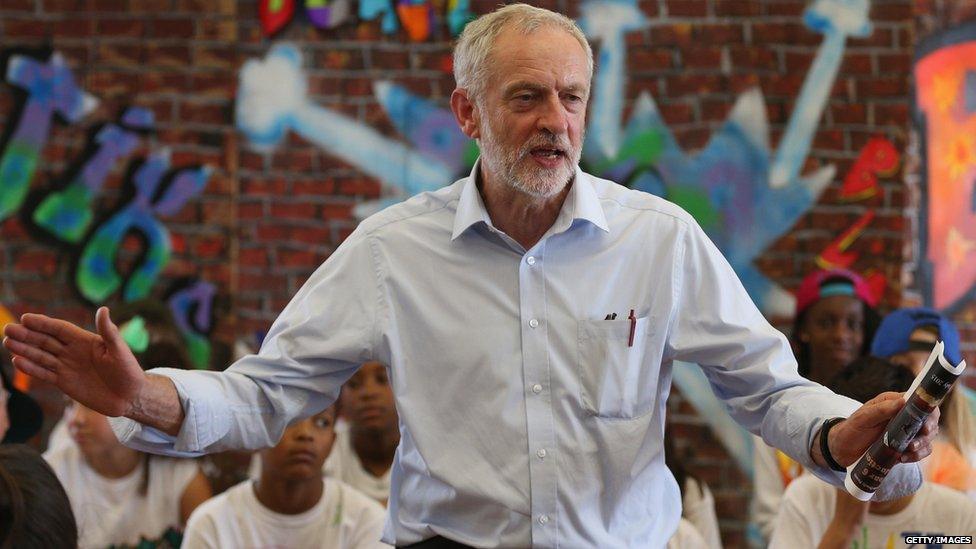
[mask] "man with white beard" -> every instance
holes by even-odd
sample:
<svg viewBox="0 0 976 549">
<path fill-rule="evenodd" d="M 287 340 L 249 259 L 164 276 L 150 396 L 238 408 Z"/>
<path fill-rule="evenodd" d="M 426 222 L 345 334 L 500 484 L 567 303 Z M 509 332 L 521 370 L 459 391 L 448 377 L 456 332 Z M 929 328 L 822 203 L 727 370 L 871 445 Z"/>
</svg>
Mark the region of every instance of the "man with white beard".
<svg viewBox="0 0 976 549">
<path fill-rule="evenodd" d="M 480 142 L 482 156 L 468 177 L 436 192 L 422 194 L 368 218 L 310 278 L 273 325 L 258 355 L 247 356 L 222 373 L 156 369 L 144 376 L 103 307 L 96 315 L 97 335 L 41 315 L 23 315 L 22 324 L 7 326 L 5 343 L 21 370 L 58 385 L 74 399 L 111 417 L 118 438 L 137 449 L 180 455 L 272 446 L 289 423 L 327 408 L 359 365 L 376 360 L 389 366 L 402 435 L 393 466 L 388 514 L 383 540 L 399 546 L 446 547 L 664 547 L 680 521 L 680 493 L 664 462 L 662 446 L 665 407 L 674 360 L 699 363 L 736 420 L 826 480 L 840 485 L 842 468 L 858 458 L 902 404 L 892 392 L 862 406 L 799 377 L 787 340 L 764 320 L 721 255 L 687 213 L 664 200 L 585 174 L 578 168 L 593 67 L 592 52 L 579 28 L 565 16 L 523 5 L 509 5 L 467 25 L 454 53 L 456 85 L 450 105 L 464 133 Z M 920 477 L 915 463 L 895 467 L 880 496 L 896 497 L 917 489 Z M 914 462 L 928 454 L 938 417 L 932 417 L 903 460 Z"/>
</svg>

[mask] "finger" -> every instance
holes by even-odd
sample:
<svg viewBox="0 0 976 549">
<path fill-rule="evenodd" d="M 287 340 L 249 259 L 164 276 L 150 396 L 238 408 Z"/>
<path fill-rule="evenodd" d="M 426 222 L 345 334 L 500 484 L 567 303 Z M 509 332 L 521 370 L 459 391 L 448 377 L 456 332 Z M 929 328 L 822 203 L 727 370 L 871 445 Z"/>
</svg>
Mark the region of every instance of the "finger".
<svg viewBox="0 0 976 549">
<path fill-rule="evenodd" d="M 59 354 L 64 350 L 64 345 L 58 340 L 53 337 L 43 333 L 29 329 L 24 326 L 15 324 L 8 324 L 4 331 L 7 336 L 19 341 L 41 348 L 55 355 Z"/>
<path fill-rule="evenodd" d="M 931 439 L 939 432 L 939 419 L 938 408 L 926 419 L 917 436 Z"/>
<path fill-rule="evenodd" d="M 110 312 L 108 308 L 103 306 L 96 311 L 96 329 L 110 350 L 117 355 L 127 352 L 128 348 L 117 327 L 112 321 L 110 317 Z"/>
<path fill-rule="evenodd" d="M 88 332 L 68 322 L 38 314 L 27 313 L 21 316 L 21 324 L 26 327 L 32 330 L 44 333 L 56 339 L 67 346 L 71 339 L 75 339 Z"/>
<path fill-rule="evenodd" d="M 7 337 L 4 341 L 4 345 L 11 353 L 28 359 L 34 363 L 49 370 L 56 371 L 60 365 L 60 361 L 53 355 L 42 349 Z"/>
<path fill-rule="evenodd" d="M 850 420 L 856 420 L 856 424 L 862 427 L 874 427 L 886 425 L 898 412 L 904 404 L 897 393 L 889 393 L 896 395 L 895 398 L 881 398 L 882 395 L 877 398 L 870 401 L 857 410 L 857 413 L 851 416 Z"/>
<path fill-rule="evenodd" d="M 12 356 L 12 362 L 15 367 L 26 374 L 43 381 L 50 383 L 57 383 L 57 375 L 49 370 L 42 367 L 21 356 Z"/>
<path fill-rule="evenodd" d="M 916 440 L 909 444 L 906 452 L 899 458 L 902 463 L 908 463 L 920 461 L 932 453 L 932 446 L 930 442 L 924 441 Z"/>
</svg>

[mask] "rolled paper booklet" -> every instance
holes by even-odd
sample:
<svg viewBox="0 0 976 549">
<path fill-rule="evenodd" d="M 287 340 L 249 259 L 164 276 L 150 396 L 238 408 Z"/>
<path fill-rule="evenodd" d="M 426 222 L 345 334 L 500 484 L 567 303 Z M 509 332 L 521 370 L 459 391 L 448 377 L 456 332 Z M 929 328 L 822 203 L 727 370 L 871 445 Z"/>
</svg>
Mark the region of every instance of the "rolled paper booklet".
<svg viewBox="0 0 976 549">
<path fill-rule="evenodd" d="M 890 421 L 881 438 L 872 444 L 862 457 L 848 468 L 844 486 L 850 494 L 862 501 L 869 501 L 893 466 L 897 464 L 901 455 L 922 427 L 926 419 L 941 403 L 966 367 L 965 360 L 954 366 L 944 357 L 944 342 L 938 341 L 927 360 L 925 366 L 916 378 L 907 392 L 908 396 L 904 405 L 897 415 Z"/>
</svg>

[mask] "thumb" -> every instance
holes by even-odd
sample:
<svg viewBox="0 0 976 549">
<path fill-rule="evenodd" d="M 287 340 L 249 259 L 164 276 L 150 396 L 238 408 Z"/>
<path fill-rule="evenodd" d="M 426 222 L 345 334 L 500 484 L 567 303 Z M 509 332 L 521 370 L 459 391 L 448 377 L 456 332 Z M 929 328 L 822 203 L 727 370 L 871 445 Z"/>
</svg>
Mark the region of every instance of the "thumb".
<svg viewBox="0 0 976 549">
<path fill-rule="evenodd" d="M 128 347 L 123 339 L 117 326 L 111 321 L 109 308 L 104 306 L 97 309 L 95 320 L 97 332 L 102 338 L 108 349 L 116 354 L 123 352 L 128 351 Z"/>
</svg>

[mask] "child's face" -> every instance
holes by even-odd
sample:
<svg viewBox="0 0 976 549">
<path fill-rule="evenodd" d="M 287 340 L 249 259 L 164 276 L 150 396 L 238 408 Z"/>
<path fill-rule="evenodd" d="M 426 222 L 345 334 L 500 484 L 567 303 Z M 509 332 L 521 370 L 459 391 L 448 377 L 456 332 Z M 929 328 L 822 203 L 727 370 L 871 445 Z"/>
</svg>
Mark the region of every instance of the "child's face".
<svg viewBox="0 0 976 549">
<path fill-rule="evenodd" d="M 85 455 L 96 454 L 120 445 L 112 430 L 105 416 L 74 401 L 70 401 L 65 410 L 65 414 L 70 435 Z"/>
<path fill-rule="evenodd" d="M 864 335 L 864 306 L 859 300 L 846 296 L 829 296 L 812 305 L 807 311 L 801 330 L 800 339 L 809 345 L 812 366 L 811 377 L 822 380 L 828 380 L 836 373 L 860 354 Z"/>
<path fill-rule="evenodd" d="M 262 452 L 263 465 L 262 469 L 265 473 L 284 477 L 288 480 L 301 480 L 321 476 L 323 464 L 330 453 L 335 439 L 334 425 L 335 417 L 335 408 L 334 406 L 318 414 L 295 423 L 288 427 L 277 445 Z"/>
<path fill-rule="evenodd" d="M 388 377 L 386 368 L 381 363 L 371 362 L 363 365 L 353 377 L 349 379 L 342 389 L 341 402 L 343 413 L 353 427 L 360 429 L 368 429 L 377 430 L 396 429 L 398 420 L 393 393 Z"/>
<path fill-rule="evenodd" d="M 925 365 L 925 363 L 932 351 L 912 350 L 896 354 L 889 357 L 891 363 L 909 368 L 913 374 L 917 375 Z M 930 331 L 922 329 L 917 329 L 909 336 L 911 341 L 919 341 L 930 342 L 933 348 L 937 340 L 937 336 Z"/>
</svg>

